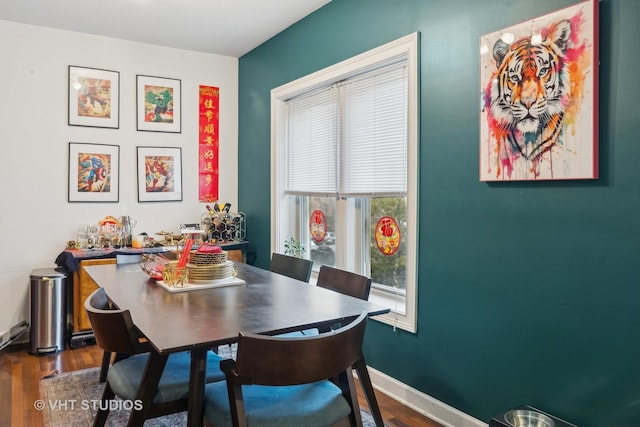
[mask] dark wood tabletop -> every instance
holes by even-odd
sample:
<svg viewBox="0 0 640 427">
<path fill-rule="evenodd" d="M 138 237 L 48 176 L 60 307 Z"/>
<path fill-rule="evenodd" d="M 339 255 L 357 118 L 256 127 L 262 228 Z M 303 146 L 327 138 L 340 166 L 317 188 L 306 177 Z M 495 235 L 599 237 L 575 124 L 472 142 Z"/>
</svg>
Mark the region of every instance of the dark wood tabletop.
<svg viewBox="0 0 640 427">
<path fill-rule="evenodd" d="M 160 353 L 169 353 L 203 346 L 210 348 L 235 341 L 239 332 L 275 334 L 314 327 L 358 315 L 366 310 L 371 316 L 388 312 L 388 308 L 312 285 L 246 264 L 236 263 L 237 277 L 243 279 L 247 284 L 172 293 L 162 288 L 146 275 L 137 264 L 89 266 L 86 271 L 120 309 L 129 309 L 134 323 Z"/>
<path fill-rule="evenodd" d="M 154 358 L 165 359 L 169 353 L 187 350 L 192 350 L 192 370 L 190 395 L 189 425 L 201 425 L 201 403 L 204 386 L 204 371 L 207 349 L 236 341 L 240 332 L 274 334 L 323 326 L 356 316 L 366 311 L 372 316 L 390 312 L 388 308 L 322 288 L 246 264 L 236 262 L 237 277 L 244 280 L 247 284 L 172 293 L 164 289 L 147 276 L 137 264 L 86 266 L 86 271 L 120 309 L 128 309 L 136 326 L 145 335 L 157 352 Z M 156 380 L 147 381 L 146 390 L 139 391 L 139 397 L 143 400 L 152 398 L 161 372 L 152 373 Z M 374 419 L 382 421 L 370 383 L 363 386 L 371 391 L 368 400 L 374 399 Z M 128 425 L 137 425 L 144 415 L 133 412 Z M 368 373 L 359 372 L 359 376 L 368 378 Z"/>
</svg>

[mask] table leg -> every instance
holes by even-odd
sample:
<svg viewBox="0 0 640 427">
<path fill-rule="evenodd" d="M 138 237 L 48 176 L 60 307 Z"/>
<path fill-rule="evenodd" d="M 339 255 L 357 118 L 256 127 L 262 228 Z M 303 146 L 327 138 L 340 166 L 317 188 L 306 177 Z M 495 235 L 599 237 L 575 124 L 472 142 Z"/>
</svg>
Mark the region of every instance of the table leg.
<svg viewBox="0 0 640 427">
<path fill-rule="evenodd" d="M 384 423 L 371 381 L 365 361 L 364 356 L 361 356 L 354 365 L 369 407 L 371 414 L 374 419 L 376 427 L 384 427 Z"/>
<path fill-rule="evenodd" d="M 191 353 L 190 386 L 189 388 L 188 413 L 187 425 L 191 427 L 201 427 L 203 424 L 203 408 L 205 381 L 205 375 L 207 359 L 207 349 L 193 349 Z"/>
<path fill-rule="evenodd" d="M 140 409 L 136 409 L 138 405 L 134 405 L 127 425 L 129 427 L 142 426 L 150 411 L 157 388 L 169 355 L 161 355 L 155 351 L 151 351 L 136 395 L 136 400 L 141 402 Z"/>
</svg>

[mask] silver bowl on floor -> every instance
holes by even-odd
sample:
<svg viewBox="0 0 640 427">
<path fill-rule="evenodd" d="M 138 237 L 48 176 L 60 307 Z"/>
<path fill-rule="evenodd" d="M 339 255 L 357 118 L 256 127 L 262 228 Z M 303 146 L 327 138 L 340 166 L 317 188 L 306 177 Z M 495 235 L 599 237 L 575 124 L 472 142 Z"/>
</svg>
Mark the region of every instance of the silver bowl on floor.
<svg viewBox="0 0 640 427">
<path fill-rule="evenodd" d="M 517 409 L 509 411 L 504 415 L 505 419 L 510 426 L 517 427 L 554 427 L 555 425 L 554 421 L 549 417 L 541 413 L 535 411 L 523 409 Z"/>
</svg>

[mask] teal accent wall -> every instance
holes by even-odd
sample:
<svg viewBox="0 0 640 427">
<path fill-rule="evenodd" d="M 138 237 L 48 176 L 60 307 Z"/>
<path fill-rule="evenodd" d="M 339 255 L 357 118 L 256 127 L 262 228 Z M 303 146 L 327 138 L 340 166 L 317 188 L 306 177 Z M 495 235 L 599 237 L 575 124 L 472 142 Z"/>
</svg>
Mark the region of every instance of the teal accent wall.
<svg viewBox="0 0 640 427">
<path fill-rule="evenodd" d="M 486 423 L 492 416 L 520 404 L 530 404 L 583 427 L 640 427 L 640 137 L 640 77 L 640 2 L 636 0 L 609 0 L 600 2 L 600 179 L 583 181 L 479 183 L 479 40 L 480 36 L 576 3 L 563 0 L 335 0 L 239 59 L 239 206 L 247 216 L 247 234 L 257 253 L 256 265 L 268 266 L 270 246 L 270 89 L 416 31 L 421 33 L 419 264 L 418 333 L 410 334 L 370 320 L 364 349 L 369 365 Z"/>
</svg>

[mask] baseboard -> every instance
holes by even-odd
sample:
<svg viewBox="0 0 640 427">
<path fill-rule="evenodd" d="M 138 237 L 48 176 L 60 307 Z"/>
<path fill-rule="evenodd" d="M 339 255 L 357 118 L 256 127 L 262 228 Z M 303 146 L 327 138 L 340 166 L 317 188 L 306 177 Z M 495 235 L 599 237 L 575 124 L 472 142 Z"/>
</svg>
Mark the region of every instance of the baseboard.
<svg viewBox="0 0 640 427">
<path fill-rule="evenodd" d="M 487 424 L 446 404 L 399 381 L 373 368 L 369 367 L 368 368 L 372 383 L 375 389 L 387 395 L 406 406 L 447 427 L 489 427 Z"/>
<path fill-rule="evenodd" d="M 7 330 L 1 333 L 0 334 L 0 349 L 2 349 L 10 343 L 10 332 L 11 331 Z"/>
<path fill-rule="evenodd" d="M 0 333 L 0 350 L 2 350 L 10 345 L 22 344 L 29 341 L 27 332 L 29 331 L 29 324 L 25 321 L 21 321 L 21 322 L 13 326 L 10 330 Z"/>
</svg>

